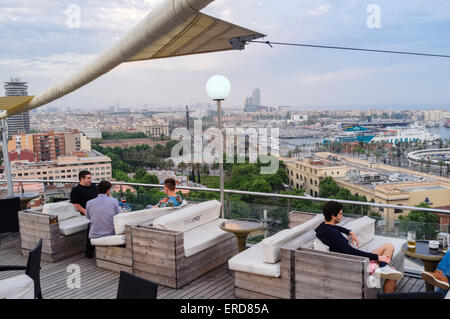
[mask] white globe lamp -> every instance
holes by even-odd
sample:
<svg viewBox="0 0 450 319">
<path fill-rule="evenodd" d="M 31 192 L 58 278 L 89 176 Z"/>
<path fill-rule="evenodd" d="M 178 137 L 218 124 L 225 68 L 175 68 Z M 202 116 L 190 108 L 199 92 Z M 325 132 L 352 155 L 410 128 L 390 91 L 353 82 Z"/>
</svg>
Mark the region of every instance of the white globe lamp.
<svg viewBox="0 0 450 319">
<path fill-rule="evenodd" d="M 217 101 L 223 100 L 229 96 L 231 90 L 231 86 L 230 82 L 225 76 L 221 75 L 213 75 L 208 81 L 206 85 L 206 90 L 209 97 L 214 100 Z"/>
</svg>

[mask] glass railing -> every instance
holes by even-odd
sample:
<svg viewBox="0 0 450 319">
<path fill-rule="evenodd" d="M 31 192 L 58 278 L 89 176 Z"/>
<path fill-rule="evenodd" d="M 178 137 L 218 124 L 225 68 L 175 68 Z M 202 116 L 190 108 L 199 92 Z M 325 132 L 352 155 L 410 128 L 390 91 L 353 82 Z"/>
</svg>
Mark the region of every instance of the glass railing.
<svg viewBox="0 0 450 319">
<path fill-rule="evenodd" d="M 289 212 L 296 211 L 321 214 L 325 200 L 318 198 L 299 199 L 282 197 L 278 194 L 263 194 L 238 191 L 234 193 L 226 193 L 224 203 L 224 217 L 228 219 L 239 218 L 253 218 L 261 221 L 265 224 L 262 230 L 251 234 L 248 238 L 248 244 L 252 245 L 284 229 L 289 228 Z M 375 229 L 375 235 L 402 239 L 406 241 L 408 231 L 415 231 L 417 240 L 436 240 L 439 232 L 449 233 L 450 229 L 448 224 L 440 224 L 436 222 L 416 221 L 398 218 L 391 220 L 386 219 L 381 216 L 380 208 L 386 207 L 393 209 L 392 205 L 380 205 L 369 208 L 366 203 L 340 201 L 344 203 L 344 216 L 357 218 L 366 215 L 376 220 Z M 116 192 L 111 195 L 118 199 L 125 211 L 134 211 L 144 209 L 148 206 L 152 206 L 165 196 L 161 190 L 161 186 L 153 185 L 133 185 L 139 192 Z M 196 189 L 190 188 L 191 193 L 182 197 L 191 202 L 202 202 L 214 199 L 219 199 L 219 193 L 214 189 Z M 418 271 L 424 268 L 421 262 L 407 257 L 405 261 L 405 270 Z M 56 201 L 64 199 L 59 195 L 47 197 L 48 201 Z"/>
</svg>

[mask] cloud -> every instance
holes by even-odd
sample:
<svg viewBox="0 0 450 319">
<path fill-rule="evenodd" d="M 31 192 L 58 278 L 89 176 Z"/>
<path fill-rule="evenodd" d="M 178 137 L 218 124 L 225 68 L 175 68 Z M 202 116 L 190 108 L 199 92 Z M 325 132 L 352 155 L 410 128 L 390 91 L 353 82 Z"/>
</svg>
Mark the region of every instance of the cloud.
<svg viewBox="0 0 450 319">
<path fill-rule="evenodd" d="M 225 104 L 241 105 L 243 100 L 255 86 L 262 89 L 263 104 L 289 103 L 295 105 L 312 103 L 321 99 L 320 95 L 339 84 L 340 92 L 334 92 L 333 100 L 339 104 L 364 102 L 364 96 L 356 96 L 351 92 L 361 92 L 371 85 L 383 88 L 373 100 L 382 103 L 391 101 L 393 97 L 384 78 L 409 88 L 412 93 L 421 94 L 420 99 L 433 101 L 434 94 L 450 84 L 448 79 L 442 75 L 450 66 L 445 59 L 436 60 L 320 50 L 277 46 L 272 48 L 262 44 L 249 44 L 245 50 L 122 64 L 118 68 L 57 103 L 71 103 L 73 107 L 98 103 L 108 103 L 112 99 L 135 105 L 152 104 L 166 105 L 186 103 L 186 99 L 205 102 L 204 83 L 211 74 L 221 73 L 229 76 L 233 86 L 232 94 Z M 445 54 L 449 45 L 445 33 L 450 26 L 450 1 L 428 0 L 410 0 L 407 5 L 393 0 L 376 0 L 382 10 L 382 28 L 378 30 L 368 29 L 366 23 L 367 15 L 366 8 L 370 1 L 302 0 L 269 1 L 265 0 L 215 0 L 202 12 L 266 34 L 271 41 L 309 43 L 425 52 L 436 51 Z M 0 51 L 0 75 L 4 79 L 17 74 L 30 83 L 30 91 L 46 89 L 77 70 L 112 44 L 164 0 L 38 0 L 0 0 L 0 47 L 7 48 Z M 77 3 L 81 9 L 81 29 L 68 29 L 65 11 L 71 3 Z M 299 90 L 309 91 L 299 97 Z"/>
<path fill-rule="evenodd" d="M 37 76 L 52 79 L 62 79 L 66 77 L 70 74 L 78 70 L 88 61 L 95 56 L 91 54 L 80 54 L 69 52 L 71 53 L 56 54 L 45 57 L 10 59 L 6 59 L 0 60 L 0 67 L 4 68 L 8 68 L 11 73 L 18 74 L 25 78 L 29 76 L 32 77 Z"/>
<path fill-rule="evenodd" d="M 304 75 L 298 77 L 298 84 L 313 85 L 321 85 L 331 83 L 337 83 L 357 81 L 366 79 L 375 74 L 390 72 L 394 71 L 396 69 L 392 67 L 375 68 L 371 67 L 367 67 L 363 68 L 345 68 L 334 71 L 328 72 L 324 72 L 312 73 Z"/>
<path fill-rule="evenodd" d="M 326 13 L 330 10 L 331 6 L 332 5 L 327 4 L 325 5 L 319 6 L 313 9 L 308 11 L 307 14 L 310 16 L 315 16 L 313 17 L 319 16 Z"/>
</svg>

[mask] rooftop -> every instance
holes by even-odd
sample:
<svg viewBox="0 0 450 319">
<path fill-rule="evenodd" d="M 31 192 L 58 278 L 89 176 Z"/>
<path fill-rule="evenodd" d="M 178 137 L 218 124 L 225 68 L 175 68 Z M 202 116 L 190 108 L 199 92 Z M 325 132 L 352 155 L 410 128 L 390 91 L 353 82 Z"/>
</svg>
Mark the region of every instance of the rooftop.
<svg viewBox="0 0 450 319">
<path fill-rule="evenodd" d="M 119 277 L 119 273 L 96 267 L 95 259 L 87 259 L 83 253 L 68 258 L 62 261 L 53 263 L 41 261 L 41 280 L 43 299 L 116 299 Z M 178 290 L 159 285 L 157 299 L 234 299 L 234 274 L 226 270 L 228 265 L 224 264 Z M 20 235 L 16 233 L 0 239 L 0 264 L 10 264 L 25 265 L 28 258 L 21 255 L 20 248 Z M 396 292 L 425 292 L 425 282 L 421 279 L 405 276 L 397 285 Z M 67 285 L 67 267 L 73 263 L 79 266 L 82 272 L 81 287 L 77 289 L 69 289 Z M 0 272 L 0 280 L 20 274 L 22 271 Z"/>
</svg>

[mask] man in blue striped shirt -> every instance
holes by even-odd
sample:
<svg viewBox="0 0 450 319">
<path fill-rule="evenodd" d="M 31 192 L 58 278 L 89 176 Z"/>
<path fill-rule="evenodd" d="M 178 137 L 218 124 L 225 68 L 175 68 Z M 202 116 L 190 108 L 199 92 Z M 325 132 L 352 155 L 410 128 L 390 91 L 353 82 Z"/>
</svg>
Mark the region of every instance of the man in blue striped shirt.
<svg viewBox="0 0 450 319">
<path fill-rule="evenodd" d="M 110 182 L 106 181 L 101 181 L 98 185 L 99 194 L 97 198 L 88 201 L 86 205 L 86 215 L 90 222 L 89 238 L 97 238 L 115 235 L 113 217 L 121 212 L 118 201 L 117 199 L 110 197 L 110 190 L 112 186 Z"/>
</svg>

